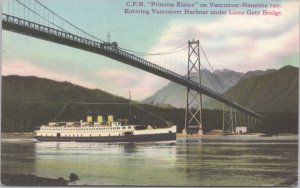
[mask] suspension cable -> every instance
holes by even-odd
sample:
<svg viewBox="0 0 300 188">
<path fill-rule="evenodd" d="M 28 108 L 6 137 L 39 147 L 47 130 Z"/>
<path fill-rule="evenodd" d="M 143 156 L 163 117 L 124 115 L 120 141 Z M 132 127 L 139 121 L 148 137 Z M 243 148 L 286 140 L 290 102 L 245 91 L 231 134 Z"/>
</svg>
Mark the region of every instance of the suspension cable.
<svg viewBox="0 0 300 188">
<path fill-rule="evenodd" d="M 48 8 L 37 0 L 35 0 L 37 3 L 46 9 L 59 18 L 67 23 L 71 26 L 75 28 L 85 34 L 99 41 L 104 42 L 104 40 L 100 39 L 95 36 L 90 34 L 74 25 L 57 14 Z"/>
<path fill-rule="evenodd" d="M 204 73 L 208 79 L 208 80 L 211 84 L 213 88 L 214 88 L 216 92 L 219 92 L 215 85 L 208 74 L 205 70 L 203 65 L 201 63 L 200 66 L 201 66 Z M 213 72 L 212 74 L 214 74 Z"/>
<path fill-rule="evenodd" d="M 76 104 L 93 105 L 132 105 L 136 107 L 142 111 L 143 111 L 154 117 L 155 117 L 161 120 L 167 124 L 168 125 L 174 124 L 161 117 L 143 108 L 138 106 L 138 104 L 130 103 L 132 102 L 128 103 L 98 103 L 94 102 L 96 103 L 82 102 L 67 102 L 62 108 L 59 113 L 58 113 L 54 119 L 54 121 L 56 121 L 66 108 L 69 104 Z"/>
<path fill-rule="evenodd" d="M 207 57 L 205 52 L 204 51 L 200 42 L 199 41 L 199 45 L 201 50 L 202 51 L 207 62 L 212 71 L 213 74 L 216 78 L 220 86 L 221 86 L 223 90 L 225 90 L 219 79 L 215 73 L 215 72 L 210 63 Z"/>
<path fill-rule="evenodd" d="M 21 4 L 21 5 L 25 7 L 29 10 L 43 19 L 46 20 L 46 18 L 45 18 L 35 11 L 33 10 L 29 7 L 18 0 L 16 0 L 17 2 Z M 60 29 L 65 32 L 69 32 L 67 31 L 61 27 L 52 22 L 49 21 L 50 23 Z"/>
<path fill-rule="evenodd" d="M 186 49 L 189 46 L 184 46 L 188 44 L 185 43 L 183 44 L 182 44 L 179 46 L 175 48 L 164 52 L 154 53 L 148 53 L 142 52 L 131 50 L 124 48 L 118 47 L 121 49 L 125 51 L 133 53 L 144 56 L 150 56 L 159 55 L 163 55 L 175 53 L 182 50 Z"/>
</svg>

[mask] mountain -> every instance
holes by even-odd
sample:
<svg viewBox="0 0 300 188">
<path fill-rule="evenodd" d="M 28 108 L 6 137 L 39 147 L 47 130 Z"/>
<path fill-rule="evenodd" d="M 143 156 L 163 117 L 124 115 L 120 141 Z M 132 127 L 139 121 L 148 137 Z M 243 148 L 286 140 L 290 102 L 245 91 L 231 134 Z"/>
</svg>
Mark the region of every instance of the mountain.
<svg viewBox="0 0 300 188">
<path fill-rule="evenodd" d="M 93 101 L 104 102 L 110 100 L 116 102 L 123 102 L 128 101 L 124 98 L 115 96 L 103 91 L 96 89 L 89 89 L 73 84 L 69 82 L 60 82 L 47 79 L 30 76 L 26 77 L 20 76 L 2 76 L 2 94 L 3 102 L 26 103 L 60 103 L 81 101 L 88 102 L 95 102 Z"/>
<path fill-rule="evenodd" d="M 89 89 L 67 82 L 61 82 L 35 77 L 11 76 L 4 76 L 2 79 L 2 101 L 1 132 L 31 132 L 41 125 L 54 120 L 61 121 L 76 121 L 85 120 L 88 114 L 96 118 L 97 115 L 103 115 L 105 119 L 109 115 L 114 115 L 114 119 L 122 118 L 129 118 L 129 109 L 131 109 L 133 116 L 137 117 L 137 123 L 142 124 L 148 124 L 160 127 L 166 126 L 165 121 L 160 120 L 162 118 L 177 125 L 177 131 L 181 132 L 184 127 L 185 113 L 184 109 L 173 108 L 168 105 L 164 105 L 160 107 L 146 104 L 141 104 L 137 102 L 133 101 L 133 105 L 130 107 L 127 99 L 110 94 L 99 89 Z M 274 89 L 274 92 L 281 92 L 285 97 L 282 98 L 288 98 L 286 106 L 295 109 L 295 105 L 299 104 L 295 93 L 298 87 L 298 69 L 293 67 L 286 67 L 288 68 L 266 75 L 258 77 L 268 76 L 266 83 L 270 78 L 273 82 L 257 87 L 263 91 L 267 84 L 273 88 L 273 85 L 280 85 L 281 89 Z M 270 132 L 274 131 L 278 133 L 297 133 L 298 123 L 297 113 L 281 113 L 263 113 L 273 121 L 267 124 L 263 123 L 256 126 L 253 130 L 259 132 Z M 222 111 L 203 109 L 203 118 L 204 132 L 222 128 Z M 260 85 L 260 79 L 254 77 L 242 81 L 247 82 L 251 93 L 252 85 Z M 235 86 L 229 90 L 232 96 L 236 98 Z M 275 97 L 274 101 L 279 102 L 279 107 L 283 106 L 280 97 Z M 249 94 L 248 88 L 242 89 L 242 95 Z M 255 96 L 259 98 L 259 95 L 251 96 L 246 95 L 250 100 L 254 100 Z M 149 115 L 150 113 L 154 114 L 160 118 Z M 287 79 L 281 83 L 280 78 Z M 259 101 L 254 104 L 259 104 Z M 275 74 L 273 81 L 273 74 Z"/>
<path fill-rule="evenodd" d="M 276 71 L 276 69 L 269 69 L 265 71 L 259 70 L 253 71 L 249 71 L 243 75 L 243 77 L 239 80 L 244 80 L 251 77 L 256 76 L 267 74 L 272 73 Z"/>
<path fill-rule="evenodd" d="M 255 111 L 260 112 L 289 112 L 298 113 L 298 96 L 299 68 L 291 66 L 286 66 L 276 71 L 273 70 L 266 74 L 254 76 L 249 78 L 242 79 L 233 87 L 224 94 L 236 102 Z"/>
<path fill-rule="evenodd" d="M 215 71 L 214 74 L 205 68 L 204 70 L 201 70 L 201 74 L 202 84 L 207 87 L 211 89 L 220 93 L 224 93 L 227 89 L 235 85 L 243 75 L 243 73 L 232 71 L 227 69 L 219 70 Z M 158 105 L 165 104 L 169 104 L 175 107 L 180 108 L 184 108 L 186 104 L 186 100 L 184 100 L 186 97 L 186 88 L 171 81 L 169 84 L 161 89 L 151 96 L 143 100 L 144 103 Z M 203 102 L 204 106 L 209 103 L 210 103 L 212 99 L 203 95 Z M 197 81 L 198 76 L 192 74 L 192 80 Z"/>
<path fill-rule="evenodd" d="M 22 131 L 32 131 L 39 126 L 50 121 L 76 121 L 85 120 L 87 115 L 91 115 L 95 118 L 99 114 L 105 117 L 110 114 L 114 116 L 115 119 L 122 118 L 129 118 L 129 102 L 127 99 L 113 95 L 98 89 L 89 89 L 67 82 L 60 82 L 47 79 L 30 76 L 29 77 L 17 76 L 2 76 L 2 108 L 1 131 L 5 132 Z M 179 123 L 183 125 L 184 116 L 184 112 L 176 109 L 173 110 L 169 107 L 158 107 L 150 105 L 141 105 L 138 106 L 154 114 L 158 114 L 162 117 L 169 121 Z M 144 123 L 154 124 L 158 126 L 165 126 L 165 122 L 158 120 L 144 111 L 141 110 L 133 105 L 131 108 L 133 115 L 141 119 L 139 123 Z M 133 101 L 134 104 L 139 105 L 135 102 Z"/>
</svg>

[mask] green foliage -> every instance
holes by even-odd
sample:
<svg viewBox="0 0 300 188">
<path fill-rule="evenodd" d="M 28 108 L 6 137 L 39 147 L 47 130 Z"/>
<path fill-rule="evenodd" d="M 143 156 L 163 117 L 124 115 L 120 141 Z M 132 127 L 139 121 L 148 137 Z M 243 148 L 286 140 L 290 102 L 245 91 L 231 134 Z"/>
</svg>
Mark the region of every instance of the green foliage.
<svg viewBox="0 0 300 188">
<path fill-rule="evenodd" d="M 34 77 L 6 76 L 2 80 L 2 131 L 7 132 L 26 132 L 35 130 L 40 125 L 53 121 L 58 114 L 57 121 L 75 121 L 86 120 L 86 115 L 92 115 L 95 121 L 98 115 L 102 115 L 105 120 L 108 115 L 113 115 L 115 119 L 120 119 L 129 118 L 130 105 L 127 99 L 109 94 L 100 90 L 94 90 L 85 88 L 66 82 L 60 82 Z M 137 116 L 137 124 L 148 124 L 157 127 L 163 127 L 168 126 L 166 122 L 161 120 L 138 108 L 139 107 L 177 125 L 178 132 L 181 132 L 184 127 L 185 110 L 173 108 L 169 106 L 162 107 L 134 102 L 131 108 L 132 116 Z M 221 129 L 222 113 L 219 111 L 204 110 L 203 114 L 204 118 L 205 129 L 206 133 L 212 129 Z M 69 103 L 59 115 L 59 113 L 63 108 L 68 102 L 104 103 L 124 103 L 119 105 L 105 104 L 93 104 L 85 105 L 73 103 Z"/>
<path fill-rule="evenodd" d="M 282 112 L 298 113 L 298 91 L 299 69 L 295 67 L 290 66 L 286 66 L 276 71 L 263 75 L 251 77 L 247 79 L 242 80 L 233 87 L 226 92 L 227 97 L 228 96 L 238 103 L 253 110 L 257 112 L 271 112 L 275 113 Z"/>
<path fill-rule="evenodd" d="M 112 95 L 98 89 L 89 89 L 66 82 L 60 82 L 34 77 L 6 76 L 2 78 L 2 122 L 1 126 L 2 132 L 29 132 L 34 130 L 41 125 L 54 120 L 58 114 L 58 121 L 78 121 L 82 120 L 86 121 L 86 116 L 90 113 L 95 121 L 98 115 L 102 115 L 104 119 L 107 119 L 107 115 L 113 115 L 115 120 L 120 119 L 129 118 L 129 103 L 128 99 Z M 134 102 L 135 105 L 132 105 L 132 116 L 137 116 L 137 124 L 147 124 L 159 127 L 163 127 L 167 126 L 166 122 L 152 116 L 138 108 L 138 106 L 164 119 L 177 125 L 178 132 L 181 132 L 184 127 L 185 110 L 169 107 L 161 107 Z M 266 117 L 272 120 L 261 124 L 255 127 L 254 131 L 267 132 L 273 131 L 278 132 L 290 132 L 297 133 L 297 114 L 288 112 L 285 116 L 281 113 L 266 113 Z M 218 110 L 203 110 L 203 125 L 205 133 L 215 129 L 222 129 L 222 111 Z M 68 102 L 103 103 L 124 103 L 119 105 L 105 104 L 98 105 L 94 104 L 86 105 L 71 103 Z M 60 112 L 67 103 L 69 103 L 60 114 Z"/>
</svg>

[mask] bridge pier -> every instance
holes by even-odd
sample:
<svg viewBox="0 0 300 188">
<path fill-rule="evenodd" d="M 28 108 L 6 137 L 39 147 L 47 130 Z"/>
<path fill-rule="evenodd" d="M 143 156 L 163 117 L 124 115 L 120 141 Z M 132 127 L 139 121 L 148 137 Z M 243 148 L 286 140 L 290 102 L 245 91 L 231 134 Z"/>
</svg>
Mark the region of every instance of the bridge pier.
<svg viewBox="0 0 300 188">
<path fill-rule="evenodd" d="M 223 132 L 226 133 L 234 133 L 234 130 L 237 124 L 236 114 L 236 110 L 234 113 L 234 109 L 231 107 L 227 106 L 227 108 L 223 103 Z"/>
</svg>

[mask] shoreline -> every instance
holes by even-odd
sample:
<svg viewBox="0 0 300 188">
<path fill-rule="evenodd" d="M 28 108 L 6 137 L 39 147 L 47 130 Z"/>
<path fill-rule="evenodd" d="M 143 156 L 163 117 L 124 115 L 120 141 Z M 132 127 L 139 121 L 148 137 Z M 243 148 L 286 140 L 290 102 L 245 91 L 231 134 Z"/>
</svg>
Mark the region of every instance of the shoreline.
<svg viewBox="0 0 300 188">
<path fill-rule="evenodd" d="M 206 134 L 200 135 L 196 134 L 190 135 L 186 135 L 182 133 L 178 133 L 176 134 L 177 138 L 201 138 L 214 137 L 231 136 L 255 136 L 262 137 L 262 136 L 267 134 L 264 133 L 255 133 L 239 134 L 226 134 L 228 135 L 224 134 Z M 270 135 L 270 137 L 275 136 L 298 136 L 298 134 L 288 133 L 281 133 L 274 135 Z"/>
<path fill-rule="evenodd" d="M 56 178 L 40 177 L 35 175 L 29 174 L 15 174 L 5 173 L 1 173 L 1 181 L 2 185 L 9 186 L 67 186 L 70 181 L 65 179 L 61 177 Z"/>
<path fill-rule="evenodd" d="M 1 135 L 34 135 L 34 133 L 32 132 L 1 132 Z"/>
</svg>

